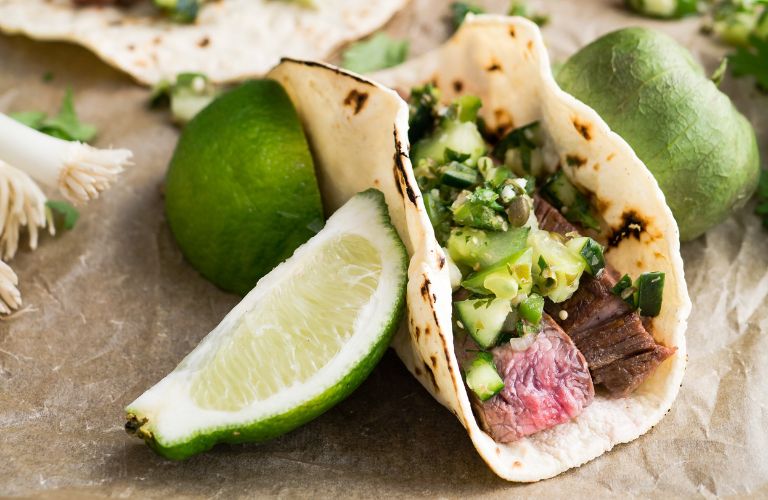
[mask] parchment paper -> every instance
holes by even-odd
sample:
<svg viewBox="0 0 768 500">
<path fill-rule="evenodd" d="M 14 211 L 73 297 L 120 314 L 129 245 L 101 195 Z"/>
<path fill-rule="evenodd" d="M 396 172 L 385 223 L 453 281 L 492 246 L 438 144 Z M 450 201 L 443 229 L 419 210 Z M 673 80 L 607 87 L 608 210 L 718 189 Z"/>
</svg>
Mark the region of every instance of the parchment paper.
<svg viewBox="0 0 768 500">
<path fill-rule="evenodd" d="M 45 240 L 36 252 L 23 251 L 13 260 L 28 309 L 12 320 L 0 322 L 0 494 L 58 498 L 135 497 L 139 498 L 192 497 L 414 497 L 607 497 L 768 496 L 768 238 L 749 206 L 699 240 L 683 245 L 685 269 L 694 305 L 688 332 L 689 365 L 680 396 L 669 415 L 651 433 L 596 460 L 553 479 L 530 485 L 512 485 L 494 476 L 476 454 L 456 418 L 432 400 L 390 352 L 358 392 L 319 419 L 290 434 L 262 445 L 224 446 L 180 464 L 164 461 L 123 431 L 123 407 L 173 368 L 239 299 L 210 285 L 185 263 L 170 234 L 163 215 L 161 183 L 177 134 L 164 113 L 145 109 L 148 92 L 77 47 L 0 37 L 0 110 L 56 110 L 66 86 L 73 86 L 80 115 L 101 128 L 97 144 L 132 148 L 136 164 L 106 196 L 84 209 L 75 230 Z M 553 16 L 544 34 L 555 58 L 560 60 L 600 34 L 624 25 L 647 24 L 674 35 L 712 69 L 725 49 L 698 34 L 698 19 L 669 23 L 642 19 L 625 14 L 613 0 L 530 2 Z M 412 53 L 421 53 L 446 38 L 446 4 L 436 0 L 418 0 L 389 25 L 390 33 L 412 38 Z M 750 82 L 727 79 L 723 86 L 758 128 L 764 156 L 768 153 L 768 98 L 754 91 Z M 507 1 L 485 2 L 496 12 L 504 11 Z M 55 78 L 46 84 L 41 76 L 50 70 Z"/>
</svg>

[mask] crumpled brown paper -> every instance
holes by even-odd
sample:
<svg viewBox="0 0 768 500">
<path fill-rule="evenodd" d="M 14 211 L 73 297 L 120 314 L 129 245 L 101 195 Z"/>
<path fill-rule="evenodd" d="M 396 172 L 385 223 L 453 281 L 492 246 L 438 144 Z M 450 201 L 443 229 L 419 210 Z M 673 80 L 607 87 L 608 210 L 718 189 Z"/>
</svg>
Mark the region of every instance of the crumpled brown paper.
<svg viewBox="0 0 768 500">
<path fill-rule="evenodd" d="M 56 110 L 66 86 L 72 85 L 81 117 L 100 126 L 98 144 L 132 148 L 136 164 L 104 198 L 86 207 L 75 230 L 44 240 L 37 252 L 22 251 L 11 263 L 18 273 L 27 310 L 10 321 L 0 321 L 0 495 L 35 495 L 53 498 L 129 497 L 360 496 L 491 496 L 602 497 L 609 496 L 768 496 L 768 237 L 749 206 L 699 240 L 682 245 L 685 269 L 693 304 L 688 333 L 689 365 L 680 395 L 670 414 L 650 433 L 579 468 L 540 483 L 518 486 L 496 478 L 475 453 L 463 429 L 451 414 L 433 401 L 391 353 L 356 393 L 321 418 L 288 435 L 261 445 L 225 446 L 182 463 L 166 462 L 123 431 L 123 407 L 174 367 L 238 300 L 207 283 L 184 262 L 164 222 L 161 183 L 177 134 L 163 113 L 146 110 L 147 93 L 82 49 L 0 37 L 0 110 Z M 528 2 L 552 16 L 544 35 L 556 61 L 603 33 L 625 25 L 645 24 L 673 34 L 712 70 L 726 49 L 698 34 L 699 20 L 668 22 L 644 20 L 624 13 L 618 1 Z M 439 20 L 448 10 L 439 0 L 414 0 L 414 4 L 394 20 L 388 31 L 412 38 L 412 52 L 422 53 L 446 38 L 447 30 Z M 768 97 L 757 93 L 750 82 L 727 78 L 723 86 L 758 129 L 764 157 L 768 153 Z M 507 1 L 484 2 L 494 12 L 504 12 Z M 55 75 L 52 83 L 42 80 L 46 71 Z"/>
</svg>

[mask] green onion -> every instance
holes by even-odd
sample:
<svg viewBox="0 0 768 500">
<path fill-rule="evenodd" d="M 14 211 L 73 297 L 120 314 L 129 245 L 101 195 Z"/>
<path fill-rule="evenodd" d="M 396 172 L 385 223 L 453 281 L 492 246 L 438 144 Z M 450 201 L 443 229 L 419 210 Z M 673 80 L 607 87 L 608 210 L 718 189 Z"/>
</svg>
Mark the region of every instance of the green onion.
<svg viewBox="0 0 768 500">
<path fill-rule="evenodd" d="M 638 309 L 641 315 L 655 317 L 660 313 L 664 286 L 665 282 L 665 273 L 661 272 L 647 272 L 640 275 L 637 280 Z"/>
<path fill-rule="evenodd" d="M 637 306 L 635 293 L 637 289 L 633 286 L 631 277 L 625 274 L 625 275 L 621 277 L 612 289 L 612 293 L 626 302 L 635 310 Z"/>
<path fill-rule="evenodd" d="M 602 246 L 592 238 L 586 237 L 578 237 L 570 240 L 566 243 L 567 247 L 579 255 L 584 260 L 585 266 L 585 270 L 591 275 L 598 278 L 602 273 L 605 267 L 605 263 Z"/>
</svg>

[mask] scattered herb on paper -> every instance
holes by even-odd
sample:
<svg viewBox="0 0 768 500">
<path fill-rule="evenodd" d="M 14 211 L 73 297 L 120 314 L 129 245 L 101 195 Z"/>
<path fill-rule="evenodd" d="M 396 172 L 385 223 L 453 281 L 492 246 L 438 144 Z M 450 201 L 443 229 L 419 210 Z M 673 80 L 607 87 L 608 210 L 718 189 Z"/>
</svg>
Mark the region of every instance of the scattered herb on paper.
<svg viewBox="0 0 768 500">
<path fill-rule="evenodd" d="M 346 69 L 360 73 L 366 73 L 391 67 L 401 63 L 407 58 L 409 44 L 408 40 L 400 40 L 391 38 L 387 34 L 380 32 L 366 40 L 352 44 L 342 53 L 342 66 Z"/>
<path fill-rule="evenodd" d="M 57 115 L 49 117 L 43 112 L 29 111 L 25 112 L 11 113 L 10 116 L 21 123 L 29 127 L 54 137 L 69 141 L 73 141 L 88 142 L 94 138 L 97 132 L 94 126 L 80 121 L 75 111 L 72 90 L 68 89 L 63 100 L 61 107 Z"/>
<path fill-rule="evenodd" d="M 79 211 L 72 205 L 66 201 L 58 200 L 48 200 L 45 204 L 54 217 L 57 226 L 63 227 L 64 229 L 69 230 L 73 229 L 80 216 Z"/>
</svg>

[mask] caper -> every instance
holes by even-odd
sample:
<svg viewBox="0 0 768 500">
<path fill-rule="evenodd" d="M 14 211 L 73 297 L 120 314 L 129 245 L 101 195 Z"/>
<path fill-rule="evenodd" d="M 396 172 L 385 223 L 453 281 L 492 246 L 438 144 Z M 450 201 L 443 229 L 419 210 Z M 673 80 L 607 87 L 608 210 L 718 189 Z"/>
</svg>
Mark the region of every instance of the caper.
<svg viewBox="0 0 768 500">
<path fill-rule="evenodd" d="M 515 227 L 521 227 L 528 221 L 532 207 L 531 204 L 531 199 L 527 196 L 517 196 L 511 200 L 506 209 L 506 214 L 511 225 Z"/>
</svg>

